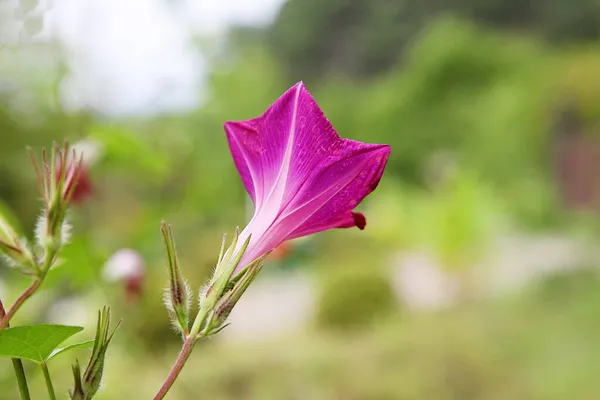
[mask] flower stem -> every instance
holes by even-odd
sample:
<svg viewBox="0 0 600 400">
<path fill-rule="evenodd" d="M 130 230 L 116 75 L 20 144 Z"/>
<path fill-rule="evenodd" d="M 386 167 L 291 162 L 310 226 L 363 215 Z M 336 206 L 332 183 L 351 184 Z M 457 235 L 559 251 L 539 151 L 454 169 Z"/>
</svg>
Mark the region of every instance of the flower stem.
<svg viewBox="0 0 600 400">
<path fill-rule="evenodd" d="M 24 370 L 22 362 L 20 359 L 13 358 L 12 360 L 13 368 L 15 372 L 16 377 L 20 394 L 21 400 L 31 400 L 26 376 Z"/>
<path fill-rule="evenodd" d="M 44 258 L 41 272 L 32 283 L 18 298 L 7 313 L 1 301 L 0 302 L 0 330 L 9 327 L 12 318 L 20 308 L 40 287 L 45 277 L 46 272 L 50 269 L 57 251 L 46 251 Z M 27 380 L 22 362 L 19 358 L 13 358 L 12 362 L 19 389 L 20 395 L 22 400 L 30 400 L 30 395 Z M 54 396 L 51 400 L 55 400 Z"/>
<path fill-rule="evenodd" d="M 0 321 L 0 330 L 1 330 L 9 326 L 10 321 L 12 318 L 24 303 L 28 299 L 34 294 L 41 285 L 42 279 L 36 278 L 32 284 L 23 292 L 4 316 Z"/>
<path fill-rule="evenodd" d="M 184 343 L 182 348 L 167 378 L 156 395 L 155 394 L 154 400 L 160 400 L 164 398 L 175 382 L 189 357 L 197 340 L 196 337 L 188 336 Z"/>
<path fill-rule="evenodd" d="M 181 350 L 167 378 L 155 396 L 153 400 L 160 400 L 164 398 L 175 382 L 188 359 L 197 341 L 205 335 L 200 330 L 209 312 L 202 306 L 195 319 L 192 327 L 184 342 Z"/>
<path fill-rule="evenodd" d="M 4 314 L 0 320 L 0 330 L 8 327 L 12 318 L 20 308 L 39 288 L 45 279 L 47 271 L 48 271 L 54 262 L 57 251 L 56 249 L 47 249 L 45 252 L 42 264 L 38 275 L 33 282 L 19 297 L 8 311 Z"/>
<path fill-rule="evenodd" d="M 40 364 L 41 369 L 42 369 L 46 385 L 48 391 L 49 399 L 52 400 L 56 400 L 56 396 L 53 385 L 47 365 L 45 362 L 44 362 Z"/>
<path fill-rule="evenodd" d="M 24 370 L 23 365 L 21 360 L 17 358 L 12 358 L 11 360 L 12 362 L 19 389 L 20 395 L 22 400 L 30 400 L 30 395 L 28 387 L 27 380 Z M 2 302 L 0 298 L 0 320 L 4 318 L 6 313 Z"/>
</svg>

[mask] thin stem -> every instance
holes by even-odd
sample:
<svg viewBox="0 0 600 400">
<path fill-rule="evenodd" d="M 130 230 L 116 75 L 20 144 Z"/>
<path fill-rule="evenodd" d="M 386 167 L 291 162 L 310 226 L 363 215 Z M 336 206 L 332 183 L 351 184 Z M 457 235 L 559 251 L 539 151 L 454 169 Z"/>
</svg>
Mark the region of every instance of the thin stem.
<svg viewBox="0 0 600 400">
<path fill-rule="evenodd" d="M 179 354 L 167 378 L 156 395 L 155 394 L 154 400 L 160 400 L 164 398 L 173 385 L 175 381 L 178 377 L 190 355 L 197 340 L 196 335 L 187 337 Z"/>
<path fill-rule="evenodd" d="M 25 374 L 23 365 L 21 360 L 17 358 L 11 358 L 17 381 L 20 394 L 22 400 L 30 400 L 30 395 L 26 376 Z M 2 302 L 0 298 L 0 319 L 4 319 L 6 312 Z"/>
<path fill-rule="evenodd" d="M 28 299 L 34 294 L 41 285 L 42 279 L 36 278 L 34 282 L 22 293 L 9 310 L 4 316 L 0 322 L 0 330 L 1 330 L 9 326 L 10 321 L 15 314 L 25 302 Z"/>
<path fill-rule="evenodd" d="M 8 312 L 6 312 L 1 300 L 0 303 L 0 330 L 9 327 L 12 318 L 20 308 L 39 288 L 45 277 L 45 273 L 50 267 L 54 259 L 55 252 L 46 252 L 43 264 L 42 275 L 36 278 L 32 284 L 20 295 Z M 13 358 L 12 362 L 19 389 L 20 395 L 22 400 L 30 400 L 30 395 L 27 380 L 21 359 Z"/>
<path fill-rule="evenodd" d="M 47 272 L 53 263 L 58 250 L 53 249 L 47 249 L 44 256 L 39 275 L 29 287 L 22 293 L 9 310 L 0 320 L 0 330 L 8 327 L 12 318 L 24 303 L 38 290 L 45 278 Z"/>
<path fill-rule="evenodd" d="M 56 400 L 56 396 L 52 382 L 48 368 L 46 363 L 45 362 L 40 364 L 41 369 L 42 369 L 46 385 L 48 391 L 49 399 L 52 400 Z"/>
<path fill-rule="evenodd" d="M 27 380 L 21 360 L 13 358 L 12 360 L 13 368 L 15 372 L 21 399 L 24 400 L 31 400 L 30 396 Z"/>
</svg>

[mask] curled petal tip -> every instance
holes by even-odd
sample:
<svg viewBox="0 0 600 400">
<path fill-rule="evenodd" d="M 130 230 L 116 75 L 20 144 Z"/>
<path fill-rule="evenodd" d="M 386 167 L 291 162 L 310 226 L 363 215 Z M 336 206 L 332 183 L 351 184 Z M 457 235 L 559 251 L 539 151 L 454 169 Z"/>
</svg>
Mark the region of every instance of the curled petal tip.
<svg viewBox="0 0 600 400">
<path fill-rule="evenodd" d="M 365 228 L 367 223 L 366 221 L 366 217 L 361 213 L 357 213 L 353 212 L 352 214 L 354 221 L 355 225 L 361 230 L 365 230 L 363 229 Z"/>
<path fill-rule="evenodd" d="M 233 128 L 240 125 L 241 124 L 237 121 L 228 121 L 224 123 L 223 126 L 226 132 L 229 132 L 231 128 Z"/>
</svg>

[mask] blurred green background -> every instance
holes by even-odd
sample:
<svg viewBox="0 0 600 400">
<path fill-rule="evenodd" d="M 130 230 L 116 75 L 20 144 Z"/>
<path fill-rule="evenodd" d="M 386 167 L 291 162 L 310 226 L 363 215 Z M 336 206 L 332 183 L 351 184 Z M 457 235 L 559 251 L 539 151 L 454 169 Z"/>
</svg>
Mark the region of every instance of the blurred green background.
<svg viewBox="0 0 600 400">
<path fill-rule="evenodd" d="M 278 250 L 232 316 L 232 324 L 218 337 L 198 346 L 169 399 L 407 400 L 600 399 L 600 252 L 598 247 L 600 195 L 600 0 L 430 0 L 130 1 L 0 1 L 0 11 L 0 211 L 30 237 L 41 204 L 25 147 L 40 148 L 65 139 L 83 149 L 93 187 L 92 197 L 72 208 L 74 238 L 43 290 L 15 319 L 13 323 L 58 322 L 87 326 L 80 339 L 92 337 L 95 311 L 107 303 L 124 322 L 109 352 L 105 383 L 97 399 L 144 399 L 155 394 L 177 354 L 179 339 L 170 327 L 161 300 L 167 276 L 159 229 L 162 218 L 173 224 L 186 276 L 194 289 L 204 283 L 216 260 L 222 234 L 246 223 L 252 208 L 229 155 L 222 123 L 257 116 L 293 83 L 303 80 L 342 137 L 392 145 L 392 154 L 380 187 L 360 208 L 369 221 L 366 230 L 338 230 L 291 242 Z M 0 265 L 0 296 L 9 305 L 28 281 Z M 59 357 L 50 367 L 59 393 L 70 387 L 70 362 L 86 353 Z M 0 360 L 0 400 L 18 398 L 10 362 Z M 45 396 L 41 373 L 27 365 L 35 399 Z"/>
</svg>

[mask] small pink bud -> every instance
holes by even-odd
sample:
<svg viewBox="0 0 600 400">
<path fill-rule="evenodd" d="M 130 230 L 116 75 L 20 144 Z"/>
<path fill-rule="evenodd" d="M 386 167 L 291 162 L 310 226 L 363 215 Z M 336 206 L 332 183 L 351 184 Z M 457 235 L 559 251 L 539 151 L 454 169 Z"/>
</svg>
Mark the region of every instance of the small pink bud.
<svg viewBox="0 0 600 400">
<path fill-rule="evenodd" d="M 74 180 L 69 182 L 67 187 L 65 187 L 65 193 L 71 192 L 71 196 L 70 200 L 71 204 L 79 205 L 82 204 L 90 198 L 93 194 L 93 186 L 88 169 L 85 163 L 80 164 L 82 165 L 70 165 L 66 172 L 67 177 L 71 173 L 70 168 L 77 168 L 79 169 L 78 173 L 73 174 L 78 177 Z M 57 169 L 57 176 L 60 176 L 61 171 Z"/>
<path fill-rule="evenodd" d="M 145 263 L 142 257 L 135 250 L 129 249 L 121 249 L 113 254 L 107 261 L 103 269 L 103 275 L 106 280 L 116 282 L 122 282 L 127 300 L 133 303 L 137 302 L 143 293 L 143 288 L 145 273 Z"/>
<path fill-rule="evenodd" d="M 137 303 L 142 296 L 143 292 L 144 275 L 136 275 L 126 278 L 124 287 L 127 300 L 130 303 Z"/>
<path fill-rule="evenodd" d="M 100 144 L 92 140 L 85 139 L 76 143 L 71 147 L 76 153 L 81 155 L 82 161 L 77 175 L 78 179 L 70 184 L 74 186 L 73 188 L 66 188 L 66 193 L 72 189 L 71 200 L 72 204 L 80 205 L 89 199 L 93 195 L 94 191 L 93 183 L 88 169 L 92 166 L 101 158 L 103 150 Z M 76 163 L 73 163 L 67 167 L 72 168 L 77 167 Z M 70 173 L 67 170 L 67 175 Z"/>
</svg>

